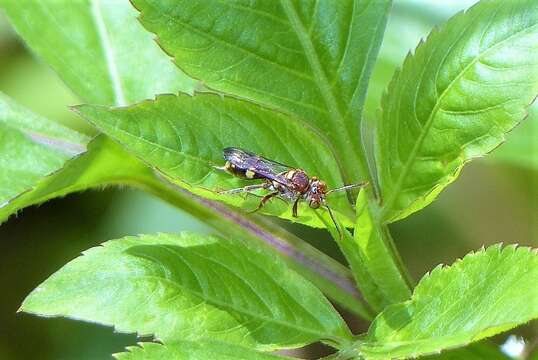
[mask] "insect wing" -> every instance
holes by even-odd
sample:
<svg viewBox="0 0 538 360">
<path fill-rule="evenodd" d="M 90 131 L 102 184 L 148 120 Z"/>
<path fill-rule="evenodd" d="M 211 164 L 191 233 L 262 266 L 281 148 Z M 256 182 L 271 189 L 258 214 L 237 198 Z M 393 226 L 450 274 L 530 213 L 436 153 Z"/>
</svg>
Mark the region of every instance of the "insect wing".
<svg viewBox="0 0 538 360">
<path fill-rule="evenodd" d="M 230 147 L 223 150 L 224 159 L 228 161 L 240 169 L 245 170 L 250 170 L 260 176 L 277 182 L 287 186 L 292 186 L 291 182 L 283 174 L 292 168 L 291 167 L 265 158 L 239 148 Z"/>
</svg>

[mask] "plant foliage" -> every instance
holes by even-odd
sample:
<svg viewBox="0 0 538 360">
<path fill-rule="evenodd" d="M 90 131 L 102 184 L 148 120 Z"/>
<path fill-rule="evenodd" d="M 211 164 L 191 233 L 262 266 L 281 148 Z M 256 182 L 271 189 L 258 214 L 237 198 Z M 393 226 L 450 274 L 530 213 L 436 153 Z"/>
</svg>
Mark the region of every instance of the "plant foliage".
<svg viewBox="0 0 538 360">
<path fill-rule="evenodd" d="M 143 235 L 108 241 L 68 263 L 40 285 L 24 301 L 20 310 L 43 316 L 62 316 L 101 324 L 149 338 L 115 356 L 119 359 L 286 359 L 267 351 L 300 347 L 320 340 L 336 349 L 335 359 L 369 359 L 408 358 L 426 355 L 428 359 L 506 359 L 497 347 L 482 340 L 538 318 L 538 257 L 535 249 L 496 245 L 468 255 L 451 266 L 435 268 L 414 288 L 386 224 L 406 217 L 430 204 L 460 173 L 464 164 L 497 148 L 508 133 L 525 118 L 538 92 L 538 3 L 534 0 L 484 0 L 437 28 L 409 54 L 381 97 L 376 74 L 364 122 L 363 113 L 368 86 L 391 6 L 391 0 L 332 0 L 230 1 L 145 0 L 54 2 L 0 0 L 0 5 L 30 49 L 56 71 L 84 104 L 72 108 L 100 132 L 94 140 L 33 113 L 0 94 L 0 222 L 25 207 L 76 191 L 109 185 L 130 185 L 151 192 L 192 213 L 221 232 L 219 237 L 192 233 Z M 302 202 L 298 218 L 292 218 L 289 204 L 276 198 L 261 213 L 330 231 L 349 264 L 349 270 L 273 223 L 258 216 L 245 216 L 238 211 L 255 209 L 262 193 L 226 195 L 219 192 L 249 183 L 222 171 L 222 149 L 229 146 L 241 147 L 322 178 L 332 188 L 365 180 L 370 184 L 358 194 L 332 194 L 326 198 L 335 215 L 334 220 L 325 208 L 314 210 Z M 371 323 L 368 332 L 356 338 L 325 295 Z M 504 158 L 533 168 L 533 161 L 515 155 L 534 141 L 531 134 L 506 150 Z M 379 63 L 389 70 L 379 76 L 388 78 L 400 55 L 391 55 Z M 371 109 L 380 106 L 379 117 Z"/>
</svg>

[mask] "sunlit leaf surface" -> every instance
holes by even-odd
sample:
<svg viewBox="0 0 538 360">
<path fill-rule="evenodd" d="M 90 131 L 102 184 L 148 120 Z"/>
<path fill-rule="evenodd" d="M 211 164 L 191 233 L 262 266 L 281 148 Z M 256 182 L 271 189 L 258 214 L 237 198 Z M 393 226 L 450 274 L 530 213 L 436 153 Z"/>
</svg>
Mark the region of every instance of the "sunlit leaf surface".
<svg viewBox="0 0 538 360">
<path fill-rule="evenodd" d="M 116 331 L 133 332 L 146 335 L 153 334 L 165 343 L 182 340 L 218 340 L 265 350 L 299 346 L 322 339 L 338 343 L 345 343 L 352 337 L 344 322 L 332 306 L 315 287 L 292 271 L 275 255 L 247 248 L 239 243 L 214 237 L 185 233 L 178 235 L 147 235 L 108 241 L 100 247 L 92 248 L 65 266 L 39 286 L 28 296 L 21 307 L 22 311 L 48 316 L 63 316 L 115 326 Z"/>
<path fill-rule="evenodd" d="M 473 7 L 465 13 L 458 14 L 439 30 L 434 31 L 423 44 L 418 47 L 414 55 L 407 58 L 401 71 L 396 74 L 382 102 L 383 116 L 377 127 L 377 161 L 380 184 L 383 196 L 383 216 L 386 221 L 393 221 L 402 218 L 430 203 L 446 185 L 455 180 L 464 163 L 475 157 L 481 156 L 492 150 L 504 140 L 506 134 L 526 116 L 527 109 L 538 93 L 538 60 L 534 55 L 538 48 L 538 4 L 534 1 L 486 1 Z"/>
<path fill-rule="evenodd" d="M 410 301 L 388 307 L 373 322 L 363 343 L 358 346 L 360 352 L 368 359 L 407 358 L 438 352 L 442 350 L 460 346 L 489 337 L 510 329 L 538 317 L 538 256 L 535 249 L 493 246 L 486 250 L 482 250 L 467 256 L 449 267 L 438 267 L 422 279 L 415 289 Z"/>
</svg>

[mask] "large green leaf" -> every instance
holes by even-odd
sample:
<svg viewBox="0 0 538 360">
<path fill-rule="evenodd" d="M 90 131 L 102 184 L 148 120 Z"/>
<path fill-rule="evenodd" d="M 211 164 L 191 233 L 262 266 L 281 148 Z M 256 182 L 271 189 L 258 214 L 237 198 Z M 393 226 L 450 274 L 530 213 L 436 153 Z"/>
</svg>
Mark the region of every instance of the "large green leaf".
<svg viewBox="0 0 538 360">
<path fill-rule="evenodd" d="M 67 160 L 73 156 L 85 151 L 86 137 L 61 125 L 45 119 L 22 107 L 6 96 L 0 93 L 0 213 L 18 195 L 33 188 L 41 178 L 54 172 L 61 168 Z"/>
<path fill-rule="evenodd" d="M 214 167 L 223 166 L 222 150 L 229 146 L 241 147 L 294 167 L 304 168 L 309 174 L 319 176 L 332 188 L 343 184 L 335 161 L 330 150 L 318 136 L 309 127 L 290 120 L 290 116 L 265 109 L 257 105 L 232 98 L 209 94 L 199 94 L 193 97 L 165 95 L 157 97 L 156 101 L 147 101 L 130 107 L 113 109 L 85 105 L 77 108 L 82 115 L 105 133 L 118 141 L 132 152 L 188 189 L 205 197 L 226 201 L 230 204 L 248 209 L 255 209 L 260 200 L 257 196 L 233 195 L 219 195 L 216 191 L 240 187 L 248 183 Z M 291 206 L 285 202 L 277 199 L 270 202 L 262 211 L 266 213 L 294 220 L 291 214 Z M 314 226 L 323 226 L 305 203 L 301 203 L 298 221 Z M 353 215 L 345 196 L 336 194 L 329 199 L 336 212 Z M 347 225 L 353 224 L 348 220 Z"/>
<path fill-rule="evenodd" d="M 366 119 L 371 126 L 375 126 L 375 121 L 377 117 L 382 95 L 389 83 L 394 72 L 404 60 L 407 53 L 416 47 L 422 37 L 426 36 L 435 25 L 440 25 L 459 10 L 463 10 L 473 4 L 476 0 L 461 0 L 442 3 L 425 0 L 412 1 L 404 0 L 396 0 L 390 13 L 383 41 L 369 84 L 364 112 Z M 511 164 L 530 169 L 538 170 L 538 148 L 534 140 L 538 133 L 538 118 L 535 103 L 531 109 L 528 119 L 518 126 L 507 135 L 507 142 L 500 147 L 487 159 L 489 163 L 502 163 Z"/>
<path fill-rule="evenodd" d="M 213 237 L 184 233 L 180 235 L 159 234 L 125 238 L 106 242 L 100 247 L 92 248 L 54 274 L 29 295 L 21 307 L 22 311 L 48 316 L 63 316 L 115 326 L 116 331 L 153 334 L 164 343 L 183 340 L 196 341 L 203 339 L 224 341 L 265 350 L 300 346 L 319 340 L 340 344 L 348 342 L 351 334 L 343 321 L 331 305 L 315 287 L 292 271 L 275 255 L 248 248 L 237 242 Z"/>
<path fill-rule="evenodd" d="M 182 91 L 191 93 L 195 83 L 174 66 L 136 19 L 136 12 L 127 0 L 88 0 L 66 1 L 0 0 L 0 5 L 5 11 L 17 31 L 34 52 L 55 70 L 66 83 L 80 98 L 93 103 L 123 105 L 151 97 L 158 93 Z"/>
<path fill-rule="evenodd" d="M 396 74 L 382 103 L 383 117 L 377 127 L 377 160 L 379 179 L 383 197 L 383 218 L 388 221 L 394 221 L 422 208 L 431 202 L 443 188 L 455 179 L 465 162 L 491 151 L 503 141 L 506 133 L 525 117 L 527 108 L 538 93 L 538 62 L 534 54 L 538 48 L 538 4 L 534 1 L 495 1 L 481 2 L 465 13 L 458 14 L 439 30 L 432 33 L 424 44 L 418 47 L 415 54 L 407 58 L 401 71 Z"/>
<path fill-rule="evenodd" d="M 270 108 L 293 114 L 298 118 L 308 122 L 328 139 L 341 163 L 346 181 L 358 182 L 362 177 L 357 171 L 361 149 L 359 138 L 359 124 L 367 85 L 372 65 L 378 50 L 390 4 L 390 0 L 296 1 L 232 1 L 218 2 L 207 0 L 194 2 L 186 0 L 133 0 L 134 5 L 142 12 L 141 21 L 147 29 L 157 34 L 160 45 L 175 58 L 175 62 L 188 74 L 203 81 L 208 87 L 262 104 Z"/>
<path fill-rule="evenodd" d="M 358 346 L 359 352 L 368 359 L 405 358 L 435 353 L 442 350 L 465 345 L 500 333 L 538 317 L 538 256 L 535 249 L 493 246 L 487 249 L 468 255 L 450 267 L 438 267 L 422 279 L 416 288 L 410 301 L 388 307 L 374 320 L 366 336 Z"/>
<path fill-rule="evenodd" d="M 211 342 L 213 341 L 193 342 L 182 341 L 163 345 L 154 343 L 142 343 L 135 347 L 129 347 L 126 352 L 113 355 L 119 360 L 149 360 L 153 359 L 158 360 L 162 359 L 175 360 L 274 360 L 290 359 L 292 358 L 283 357 L 255 351 L 251 349 L 227 343 Z"/>
</svg>

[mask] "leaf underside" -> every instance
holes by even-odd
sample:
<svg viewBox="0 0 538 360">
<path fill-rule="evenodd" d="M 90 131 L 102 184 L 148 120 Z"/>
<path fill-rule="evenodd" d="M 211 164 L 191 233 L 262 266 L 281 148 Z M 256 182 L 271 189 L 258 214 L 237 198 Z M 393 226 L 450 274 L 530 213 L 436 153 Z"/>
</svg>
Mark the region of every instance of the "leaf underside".
<svg viewBox="0 0 538 360">
<path fill-rule="evenodd" d="M 463 348 L 451 350 L 447 350 L 438 355 L 432 355 L 424 357 L 420 357 L 421 360 L 486 360 L 510 360 L 514 358 L 508 356 L 503 353 L 498 345 L 484 341 L 479 343 L 471 344 Z"/>
</svg>

